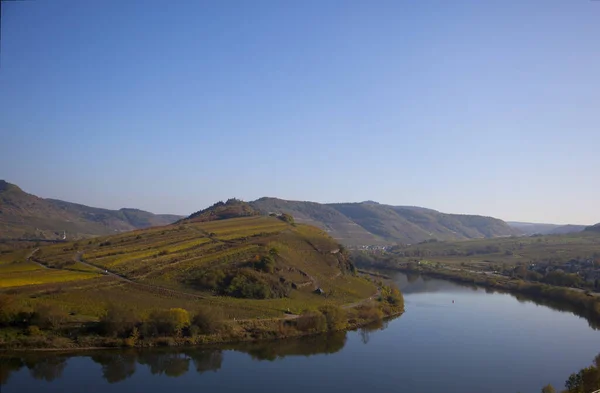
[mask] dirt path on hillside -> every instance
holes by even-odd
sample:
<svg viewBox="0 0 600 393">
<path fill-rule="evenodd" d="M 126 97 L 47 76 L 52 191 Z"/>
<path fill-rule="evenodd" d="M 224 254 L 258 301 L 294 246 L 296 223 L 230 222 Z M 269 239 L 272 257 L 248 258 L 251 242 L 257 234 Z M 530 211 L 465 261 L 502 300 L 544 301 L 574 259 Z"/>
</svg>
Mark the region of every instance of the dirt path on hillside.
<svg viewBox="0 0 600 393">
<path fill-rule="evenodd" d="M 83 252 L 79 250 L 73 258 L 77 262 L 101 272 L 103 274 L 111 276 L 130 285 L 133 285 L 142 288 L 153 290 L 161 293 L 161 292 L 190 297 L 197 299 L 209 299 L 209 297 L 201 295 L 171 289 L 155 285 L 140 283 L 131 280 L 123 276 L 91 264 L 83 260 L 82 257 Z M 352 303 L 340 306 L 344 309 L 349 309 L 354 308 L 371 301 L 380 295 L 382 289 L 378 289 L 376 293 L 370 297 L 357 302 Z M 267 318 L 267 319 L 280 320 L 289 320 L 298 318 L 301 315 L 291 314 L 286 314 L 282 317 Z M 248 319 L 238 319 L 237 322 L 243 322 L 257 320 L 257 318 L 252 318 Z M 308 275 L 309 278 L 316 284 L 316 280 L 312 276 Z"/>
<path fill-rule="evenodd" d="M 27 263 L 28 262 L 31 262 L 43 268 L 44 269 L 50 269 L 49 267 L 33 259 L 33 255 L 39 250 L 39 248 L 35 248 L 31 253 L 30 252 L 26 258 Z"/>
<path fill-rule="evenodd" d="M 209 297 L 193 293 L 185 292 L 176 290 L 155 285 L 136 282 L 129 279 L 123 276 L 105 269 L 96 266 L 84 261 L 82 258 L 82 252 L 80 251 L 73 258 L 75 261 L 94 269 L 98 271 L 103 274 L 111 276 L 119 280 L 128 284 L 136 286 L 140 288 L 150 289 L 162 293 L 180 295 L 197 299 L 207 299 Z"/>
</svg>

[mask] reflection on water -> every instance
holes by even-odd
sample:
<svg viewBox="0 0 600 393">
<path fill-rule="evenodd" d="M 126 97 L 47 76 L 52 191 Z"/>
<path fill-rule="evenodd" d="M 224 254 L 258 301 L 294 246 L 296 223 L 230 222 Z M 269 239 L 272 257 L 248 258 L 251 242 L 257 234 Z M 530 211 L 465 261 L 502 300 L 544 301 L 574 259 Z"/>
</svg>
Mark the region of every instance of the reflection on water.
<svg viewBox="0 0 600 393">
<path fill-rule="evenodd" d="M 164 348 L 93 351 L 72 353 L 22 353 L 0 355 L 0 380 L 2 393 L 42 392 L 49 393 L 69 392 L 106 393 L 204 391 L 236 392 L 247 391 L 302 393 L 309 391 L 343 392 L 358 390 L 397 391 L 435 393 L 442 391 L 454 393 L 475 392 L 497 393 L 535 391 L 549 383 L 561 387 L 570 373 L 587 365 L 600 350 L 598 333 L 570 313 L 566 305 L 499 293 L 467 285 L 460 285 L 439 279 L 394 273 L 394 278 L 404 292 L 407 312 L 399 318 L 352 332 L 293 339 L 224 345 L 198 348 Z"/>
<path fill-rule="evenodd" d="M 61 377 L 70 358 L 88 358 L 98 365 L 103 378 L 109 383 L 117 383 L 133 376 L 140 366 L 146 366 L 152 375 L 163 375 L 169 377 L 181 377 L 190 371 L 190 366 L 198 374 L 220 370 L 227 349 L 249 354 L 253 359 L 263 361 L 272 361 L 290 356 L 308 356 L 320 354 L 331 354 L 340 351 L 346 343 L 347 332 L 337 332 L 327 335 L 312 336 L 303 338 L 224 345 L 216 349 L 196 348 L 170 349 L 132 349 L 115 351 L 107 350 L 71 354 L 51 353 L 28 353 L 0 356 L 0 383 L 6 384 L 12 373 L 26 368 L 32 378 L 50 382 Z M 361 328 L 359 331 L 363 342 L 368 343 L 370 333 L 387 328 L 387 321 Z"/>
<path fill-rule="evenodd" d="M 552 299 L 542 298 L 537 296 L 525 294 L 518 294 L 487 287 L 482 288 L 477 286 L 458 282 L 452 282 L 414 273 L 407 273 L 387 272 L 393 278 L 400 288 L 404 295 L 441 292 L 450 293 L 454 292 L 477 291 L 482 290 L 487 294 L 508 294 L 515 298 L 519 303 L 532 303 L 538 305 L 544 306 L 557 311 L 571 313 L 582 318 L 586 319 L 590 327 L 595 330 L 600 330 L 600 319 L 584 307 L 579 307 L 569 302 Z"/>
</svg>

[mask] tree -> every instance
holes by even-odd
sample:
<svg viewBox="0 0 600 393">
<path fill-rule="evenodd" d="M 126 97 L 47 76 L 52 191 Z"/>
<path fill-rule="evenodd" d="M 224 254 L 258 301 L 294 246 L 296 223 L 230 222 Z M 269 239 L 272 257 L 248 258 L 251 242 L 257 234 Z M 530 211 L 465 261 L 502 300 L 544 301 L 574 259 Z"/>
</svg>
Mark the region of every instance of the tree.
<svg viewBox="0 0 600 393">
<path fill-rule="evenodd" d="M 126 337 L 130 335 L 133 330 L 140 322 L 134 311 L 125 307 L 112 304 L 108 307 L 106 314 L 100 319 L 100 328 L 103 333 L 108 335 Z"/>
<path fill-rule="evenodd" d="M 325 316 L 321 312 L 317 311 L 304 311 L 296 321 L 297 325 L 297 329 L 304 332 L 310 331 L 314 331 L 318 332 L 326 330 L 327 326 L 327 321 Z"/>
<path fill-rule="evenodd" d="M 544 386 L 541 391 L 543 393 L 554 393 L 556 392 L 553 386 L 549 384 L 545 386 Z"/>
<path fill-rule="evenodd" d="M 221 331 L 226 327 L 224 321 L 223 323 L 224 317 L 222 311 L 219 309 L 204 306 L 199 308 L 192 320 L 192 326 L 196 326 L 201 334 L 213 334 L 217 333 Z"/>
<path fill-rule="evenodd" d="M 574 373 L 570 375 L 568 379 L 565 383 L 565 387 L 566 387 L 568 392 L 571 393 L 579 393 L 581 390 L 581 373 Z"/>
<path fill-rule="evenodd" d="M 294 224 L 295 222 L 293 216 L 289 214 L 285 213 L 284 213 L 279 216 L 279 217 L 281 220 L 290 224 Z"/>
<path fill-rule="evenodd" d="M 318 308 L 325 316 L 328 330 L 332 331 L 336 331 L 344 328 L 347 322 L 346 313 L 342 308 L 337 306 L 332 305 L 329 305 Z"/>
<path fill-rule="evenodd" d="M 14 302 L 13 296 L 2 294 L 0 294 L 0 326 L 9 325 L 13 320 L 13 316 L 12 305 Z"/>
<path fill-rule="evenodd" d="M 151 330 L 151 333 L 162 335 L 181 335 L 183 329 L 190 325 L 190 319 L 189 314 L 185 309 L 177 308 L 171 308 L 173 309 L 156 311 L 152 312 L 149 317 L 148 324 Z"/>
<path fill-rule="evenodd" d="M 43 329 L 55 329 L 59 327 L 67 318 L 67 314 L 61 309 L 56 306 L 49 304 L 38 304 L 35 308 L 31 318 L 31 324 L 41 327 Z"/>
<path fill-rule="evenodd" d="M 266 255 L 268 256 L 263 256 L 259 261 L 254 264 L 255 269 L 261 271 L 268 273 L 272 273 L 274 269 L 275 263 L 275 261 L 271 255 Z"/>
</svg>

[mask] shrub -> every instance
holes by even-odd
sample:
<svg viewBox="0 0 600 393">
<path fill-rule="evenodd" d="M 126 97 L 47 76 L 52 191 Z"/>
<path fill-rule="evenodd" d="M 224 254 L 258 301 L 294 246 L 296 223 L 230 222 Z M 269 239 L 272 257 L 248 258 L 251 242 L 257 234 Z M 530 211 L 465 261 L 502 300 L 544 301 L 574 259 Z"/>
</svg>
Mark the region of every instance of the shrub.
<svg viewBox="0 0 600 393">
<path fill-rule="evenodd" d="M 67 314 L 61 309 L 53 305 L 49 304 L 38 304 L 35 308 L 33 313 L 31 317 L 31 324 L 36 325 L 44 329 L 55 329 L 59 327 L 67 318 Z"/>
<path fill-rule="evenodd" d="M 214 291 L 218 291 L 222 285 L 223 282 L 226 277 L 225 271 L 219 270 L 212 270 L 207 272 L 202 276 L 195 280 L 194 284 L 202 289 L 206 289 Z"/>
<path fill-rule="evenodd" d="M 43 335 L 43 334 L 39 327 L 34 325 L 32 325 L 27 327 L 25 332 L 27 336 L 33 336 L 31 337 L 39 336 Z"/>
<path fill-rule="evenodd" d="M 327 320 L 325 316 L 321 312 L 317 311 L 304 311 L 296 320 L 297 329 L 303 332 L 310 332 L 308 331 L 319 332 L 327 330 Z"/>
<path fill-rule="evenodd" d="M 145 332 L 154 335 L 156 334 L 161 335 L 181 335 L 183 329 L 188 327 L 190 323 L 189 313 L 185 310 L 180 308 L 174 308 L 167 310 L 161 310 L 152 312 L 149 317 L 148 324 L 150 329 L 146 328 Z"/>
<path fill-rule="evenodd" d="M 0 294 L 0 326 L 10 325 L 13 321 L 14 315 L 12 308 L 14 302 L 14 298 L 12 296 L 4 294 Z"/>
<path fill-rule="evenodd" d="M 343 329 L 346 325 L 347 321 L 346 311 L 341 308 L 342 307 L 331 305 L 319 307 L 319 311 L 325 316 L 328 330 L 331 331 L 335 331 Z"/>
<path fill-rule="evenodd" d="M 292 224 L 294 224 L 294 219 L 292 215 L 285 213 L 281 214 L 278 218 L 285 222 Z"/>
<path fill-rule="evenodd" d="M 129 347 L 134 347 L 137 343 L 139 339 L 139 332 L 137 328 L 138 327 L 134 327 L 131 332 L 130 336 L 123 341 L 124 346 Z"/>
<path fill-rule="evenodd" d="M 229 285 L 224 292 L 229 295 L 235 297 L 246 298 L 263 299 L 271 297 L 271 291 L 268 285 L 257 277 L 249 274 L 240 273 L 234 276 Z"/>
<path fill-rule="evenodd" d="M 390 304 L 390 305 L 404 307 L 404 301 L 402 293 L 395 287 L 389 286 L 383 286 L 381 290 L 381 294 L 380 299 L 381 300 Z"/>
<path fill-rule="evenodd" d="M 221 332 L 226 329 L 226 324 L 223 322 L 224 318 L 222 311 L 220 309 L 204 306 L 197 311 L 192 320 L 190 330 L 190 334 L 193 336 L 200 334 L 215 334 Z"/>
<path fill-rule="evenodd" d="M 366 304 L 358 307 L 357 309 L 358 313 L 358 317 L 363 320 L 376 322 L 377 321 L 381 321 L 383 317 L 383 313 L 381 309 L 374 304 Z"/>
<path fill-rule="evenodd" d="M 104 335 L 126 337 L 131 334 L 140 321 L 133 310 L 120 306 L 110 304 L 105 315 L 100 318 L 100 330 Z"/>
<path fill-rule="evenodd" d="M 254 263 L 254 267 L 256 270 L 268 273 L 272 273 L 274 270 L 275 265 L 275 261 L 271 255 L 267 255 L 267 256 L 262 257 L 258 262 Z"/>
<path fill-rule="evenodd" d="M 191 282 L 194 286 L 207 290 L 211 290 L 220 294 L 240 298 L 261 299 L 283 297 L 289 295 L 289 286 L 273 277 L 252 269 L 246 268 L 241 269 L 227 271 L 216 269 L 207 272 L 198 278 L 192 279 Z M 271 258 L 267 256 L 267 261 Z M 264 266 L 268 266 L 269 262 L 268 263 Z"/>
<path fill-rule="evenodd" d="M 170 337 L 161 337 L 156 340 L 156 345 L 165 347 L 173 346 L 175 345 L 175 341 Z"/>
</svg>

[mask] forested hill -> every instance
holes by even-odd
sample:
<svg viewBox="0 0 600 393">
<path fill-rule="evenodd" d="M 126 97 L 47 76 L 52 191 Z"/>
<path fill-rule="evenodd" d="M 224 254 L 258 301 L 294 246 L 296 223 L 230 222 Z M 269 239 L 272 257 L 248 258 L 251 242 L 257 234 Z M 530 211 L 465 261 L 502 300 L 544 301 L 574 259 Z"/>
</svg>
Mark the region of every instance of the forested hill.
<svg viewBox="0 0 600 393">
<path fill-rule="evenodd" d="M 113 234 L 118 232 L 169 224 L 182 217 L 174 215 L 159 215 L 137 209 L 125 208 L 118 210 L 113 210 L 98 208 L 52 199 L 44 199 L 25 192 L 15 185 L 0 179 L 0 239 L 61 239 L 66 232 L 67 240 L 91 236 Z"/>
<path fill-rule="evenodd" d="M 374 202 L 323 204 L 313 202 L 293 201 L 265 197 L 249 203 L 253 208 L 264 214 L 271 213 L 287 213 L 293 216 L 296 221 L 313 224 L 322 228 L 339 241 L 349 246 L 397 243 L 417 243 L 429 239 L 454 240 L 519 235 L 520 231 L 511 227 L 505 222 L 496 218 L 473 215 L 448 214 L 425 208 L 409 206 L 394 206 L 381 204 Z"/>
</svg>

